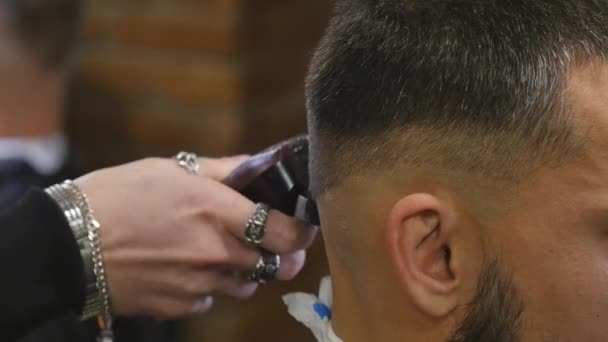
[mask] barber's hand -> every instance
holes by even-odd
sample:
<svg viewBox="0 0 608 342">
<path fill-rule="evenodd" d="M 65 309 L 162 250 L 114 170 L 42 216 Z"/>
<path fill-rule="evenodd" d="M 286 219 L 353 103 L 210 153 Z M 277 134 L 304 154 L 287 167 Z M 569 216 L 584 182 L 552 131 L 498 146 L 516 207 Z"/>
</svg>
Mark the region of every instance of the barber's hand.
<svg viewBox="0 0 608 342">
<path fill-rule="evenodd" d="M 219 293 L 239 298 L 249 297 L 256 291 L 257 283 L 246 281 L 244 276 L 254 270 L 261 254 L 257 248 L 245 242 L 245 225 L 255 209 L 255 204 L 220 182 L 242 161 L 243 157 L 217 159 L 200 158 L 200 176 L 189 174 L 172 159 L 148 159 L 92 173 L 76 181 L 87 196 L 97 219 L 101 223 L 100 233 L 103 255 L 114 313 L 120 315 L 146 315 L 161 318 L 174 318 L 208 310 L 213 302 L 211 295 Z M 261 247 L 282 257 L 277 279 L 290 281 L 301 269 L 305 260 L 305 249 L 312 243 L 317 229 L 295 220 L 277 211 L 270 211 Z"/>
</svg>

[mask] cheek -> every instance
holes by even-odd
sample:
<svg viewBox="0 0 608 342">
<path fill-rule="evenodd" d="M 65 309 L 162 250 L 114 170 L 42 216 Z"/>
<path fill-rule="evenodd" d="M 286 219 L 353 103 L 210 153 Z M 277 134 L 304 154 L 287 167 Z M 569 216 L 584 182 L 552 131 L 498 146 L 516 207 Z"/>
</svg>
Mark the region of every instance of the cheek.
<svg viewBox="0 0 608 342">
<path fill-rule="evenodd" d="M 551 336 L 576 340 L 600 340 L 608 335 L 608 325 L 603 324 L 608 317 L 608 240 L 599 238 L 597 234 L 585 229 L 575 216 L 565 212 L 558 217 L 539 215 L 537 219 L 528 220 L 510 226 L 508 230 L 497 229 L 493 242 L 497 247 L 499 260 L 505 263 L 505 267 L 512 272 L 513 280 L 525 304 L 524 323 L 525 335 L 536 337 L 530 340 L 537 340 Z"/>
</svg>

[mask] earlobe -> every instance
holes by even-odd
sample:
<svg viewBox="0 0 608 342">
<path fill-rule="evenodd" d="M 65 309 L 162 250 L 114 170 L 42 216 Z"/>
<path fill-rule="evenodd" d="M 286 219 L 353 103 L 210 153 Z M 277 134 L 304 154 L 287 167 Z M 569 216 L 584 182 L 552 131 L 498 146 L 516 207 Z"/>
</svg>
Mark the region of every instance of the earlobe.
<svg viewBox="0 0 608 342">
<path fill-rule="evenodd" d="M 418 308 L 426 314 L 435 317 L 445 316 L 455 309 L 459 301 L 457 288 L 459 283 L 459 278 L 452 266 L 452 253 L 450 243 L 453 227 L 450 217 L 449 209 L 434 196 L 427 194 L 413 194 L 401 199 L 392 209 L 387 225 L 386 235 L 388 248 L 394 269 L 404 291 Z"/>
</svg>

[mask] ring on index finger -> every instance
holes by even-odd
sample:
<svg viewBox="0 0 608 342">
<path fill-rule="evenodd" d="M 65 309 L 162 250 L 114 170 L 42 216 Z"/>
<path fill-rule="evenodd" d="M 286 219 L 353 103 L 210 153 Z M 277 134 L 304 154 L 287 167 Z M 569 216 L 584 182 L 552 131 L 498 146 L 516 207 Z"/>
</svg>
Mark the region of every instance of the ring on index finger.
<svg viewBox="0 0 608 342">
<path fill-rule="evenodd" d="M 183 168 L 190 173 L 194 175 L 198 175 L 200 167 L 197 155 L 193 153 L 189 152 L 179 152 L 175 157 L 176 160 L 179 166 Z"/>
</svg>

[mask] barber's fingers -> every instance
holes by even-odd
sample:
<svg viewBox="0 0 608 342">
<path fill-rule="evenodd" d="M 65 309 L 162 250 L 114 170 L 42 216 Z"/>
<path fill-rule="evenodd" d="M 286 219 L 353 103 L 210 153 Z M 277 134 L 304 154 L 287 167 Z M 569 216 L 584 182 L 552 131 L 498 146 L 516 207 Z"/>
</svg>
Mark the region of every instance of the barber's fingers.
<svg viewBox="0 0 608 342">
<path fill-rule="evenodd" d="M 201 218 L 218 222 L 226 230 L 242 241 L 245 241 L 245 226 L 254 213 L 255 209 L 255 204 L 238 192 L 219 181 L 223 179 L 237 166 L 248 158 L 247 155 L 227 158 L 215 159 L 201 158 L 201 177 L 190 185 L 196 195 L 195 203 L 200 203 L 201 208 L 205 213 Z M 318 230 L 316 227 L 295 219 L 275 210 L 270 210 L 265 228 L 265 235 L 259 247 L 276 254 L 284 254 L 307 248 L 311 245 Z"/>
<path fill-rule="evenodd" d="M 229 175 L 233 170 L 244 162 L 249 159 L 249 155 L 240 155 L 236 156 L 219 158 L 207 158 L 205 157 L 199 158 L 199 174 L 204 177 L 208 177 L 216 181 L 221 181 Z"/>
<path fill-rule="evenodd" d="M 285 254 L 290 253 L 310 247 L 317 233 L 318 228 L 297 219 L 288 216 L 276 210 L 270 210 L 268 216 L 265 227 L 264 235 L 259 246 L 268 251 L 277 254 Z M 245 239 L 245 233 L 247 222 L 254 213 L 255 207 L 253 203 L 246 201 L 241 201 L 234 209 L 234 214 L 229 226 L 234 234 L 241 239 Z"/>
<path fill-rule="evenodd" d="M 310 247 L 318 231 L 317 227 L 313 226 L 301 221 L 288 216 L 276 210 L 270 210 L 265 227 L 265 233 L 260 245 L 260 247 L 270 252 L 277 254 L 285 254 Z M 253 216 L 255 209 L 255 204 L 237 192 L 229 188 L 222 184 L 216 183 L 210 185 L 208 189 L 215 188 L 219 188 L 215 190 L 223 195 L 215 197 L 215 201 L 209 204 L 213 206 L 212 211 L 218 215 L 217 219 L 221 222 L 226 230 L 242 241 L 246 241 L 245 232 L 248 220 Z"/>
<path fill-rule="evenodd" d="M 196 314 L 200 314 L 205 313 L 211 309 L 214 303 L 214 298 L 211 296 L 204 296 L 206 297 L 199 298 L 195 300 L 193 304 L 191 309 L 192 313 Z"/>
<path fill-rule="evenodd" d="M 238 275 L 236 273 L 233 277 L 233 281 L 230 285 L 222 289 L 221 288 L 221 293 L 228 296 L 239 299 L 247 299 L 254 295 L 259 285 L 258 283 L 242 278 Z"/>
<path fill-rule="evenodd" d="M 187 291 L 182 293 L 193 300 L 197 300 L 208 296 L 225 295 L 240 299 L 245 299 L 251 297 L 257 289 L 259 284 L 248 280 L 242 271 L 230 270 L 213 270 L 211 271 L 204 271 L 197 273 L 193 273 L 191 277 L 193 280 L 188 287 Z"/>
<path fill-rule="evenodd" d="M 200 269 L 199 268 L 182 268 L 172 279 L 168 280 L 169 284 L 158 290 L 157 294 L 167 297 L 173 297 L 179 299 L 188 299 L 195 307 L 195 311 L 204 311 L 205 307 L 201 301 L 206 300 L 207 297 L 221 294 L 230 296 L 241 299 L 245 299 L 251 297 L 256 291 L 258 284 L 248 281 L 243 275 L 242 271 L 223 269 Z"/>
<path fill-rule="evenodd" d="M 146 308 L 143 312 L 150 314 L 159 319 L 173 319 L 187 316 L 193 314 L 200 314 L 209 311 L 213 304 L 213 297 L 217 295 L 225 295 L 239 299 L 247 299 L 254 295 L 259 285 L 246 279 L 247 274 L 255 270 L 255 265 L 250 265 L 249 269 L 237 270 L 208 269 L 204 270 L 188 267 L 182 269 L 168 280 L 171 284 L 165 284 L 154 299 L 146 302 L 153 303 L 152 307 Z M 303 267 L 305 259 L 305 251 L 282 255 L 280 268 L 276 280 L 289 280 L 294 278 Z"/>
<path fill-rule="evenodd" d="M 207 178 L 202 177 L 191 184 L 192 192 L 195 196 L 194 202 L 195 210 L 200 211 L 199 216 L 202 230 L 211 225 L 220 233 L 228 233 L 242 243 L 247 244 L 245 233 L 247 222 L 254 215 L 255 207 L 254 203 L 239 193 L 225 185 Z M 310 247 L 317 233 L 318 228 L 274 210 L 270 210 L 265 226 L 265 233 L 261 242 L 259 247 L 272 253 L 281 255 L 290 253 Z M 205 247 L 223 249 L 225 253 L 230 253 L 234 248 L 233 244 L 216 243 L 212 241 Z"/>
<path fill-rule="evenodd" d="M 293 253 L 284 255 L 281 256 L 279 272 L 277 274 L 277 280 L 288 281 L 294 279 L 300 272 L 304 266 L 306 258 L 306 250 L 300 250 Z"/>
<path fill-rule="evenodd" d="M 318 231 L 318 227 L 306 223 L 302 221 L 286 215 L 276 210 L 270 210 L 265 228 L 265 234 L 261 243 L 261 247 L 276 254 L 283 254 L 309 248 L 313 242 Z M 244 237 L 245 232 L 244 226 L 236 231 Z M 254 208 L 250 206 L 248 210 L 252 216 Z"/>
<path fill-rule="evenodd" d="M 222 230 L 220 226 L 213 234 L 201 238 L 201 242 L 193 247 L 196 249 L 192 252 L 197 254 L 199 260 L 196 264 L 201 269 L 238 270 L 246 270 L 256 263 L 262 253 L 256 248 L 237 238 L 228 231 Z"/>
<path fill-rule="evenodd" d="M 304 266 L 306 258 L 306 250 L 299 250 L 292 253 L 287 254 L 279 255 L 280 261 L 279 269 L 276 275 L 276 280 L 284 281 L 288 281 L 293 279 L 297 276 Z M 246 274 L 251 274 L 256 270 L 257 264 L 260 259 L 260 256 L 255 260 L 250 260 L 250 264 L 245 268 L 241 270 Z"/>
<path fill-rule="evenodd" d="M 201 270 L 234 270 L 246 272 L 255 270 L 256 266 L 262 255 L 262 249 L 247 242 L 222 228 L 221 224 L 211 230 L 207 230 L 207 234 L 201 234 L 197 241 L 189 246 L 187 250 L 184 250 L 184 254 L 180 253 L 178 258 L 181 260 L 187 260 L 188 264 Z M 289 280 L 295 277 L 304 265 L 306 253 L 302 248 L 297 250 L 284 253 L 277 253 L 270 251 L 272 253 L 279 254 L 281 258 L 281 262 L 277 277 L 279 280 Z M 289 250 L 287 248 L 276 248 L 281 249 Z"/>
<path fill-rule="evenodd" d="M 185 296 L 167 295 L 159 294 L 145 300 L 148 302 L 153 304 L 144 310 L 146 311 L 141 313 L 142 315 L 151 316 L 157 319 L 163 320 L 174 319 L 179 319 L 189 317 L 193 315 L 206 313 L 212 309 L 214 302 L 214 298 L 209 295 L 205 295 L 198 297 Z"/>
<path fill-rule="evenodd" d="M 257 265 L 257 261 L 250 265 L 247 269 L 223 272 L 226 276 L 217 291 L 229 296 L 241 299 L 245 299 L 251 297 L 255 292 L 259 285 L 255 282 L 249 281 L 246 276 L 254 272 Z M 293 253 L 280 256 L 280 266 L 276 276 L 276 280 L 283 281 L 293 280 L 302 269 L 305 263 L 306 257 L 306 253 L 303 249 Z"/>
<path fill-rule="evenodd" d="M 246 273 L 254 271 L 262 255 L 261 251 L 259 248 L 233 238 L 224 238 L 227 254 L 226 259 L 221 262 L 216 266 L 241 271 Z M 295 252 L 280 254 L 280 266 L 276 278 L 285 281 L 293 279 L 301 270 L 305 264 L 306 254 L 306 250 L 297 250 Z"/>
<path fill-rule="evenodd" d="M 189 266 L 177 267 L 173 266 L 172 269 L 162 273 L 167 275 L 167 278 L 162 280 L 157 287 L 156 293 L 166 296 L 172 296 L 191 299 L 200 298 L 231 286 L 235 279 L 232 276 L 219 269 L 204 269 Z"/>
</svg>

